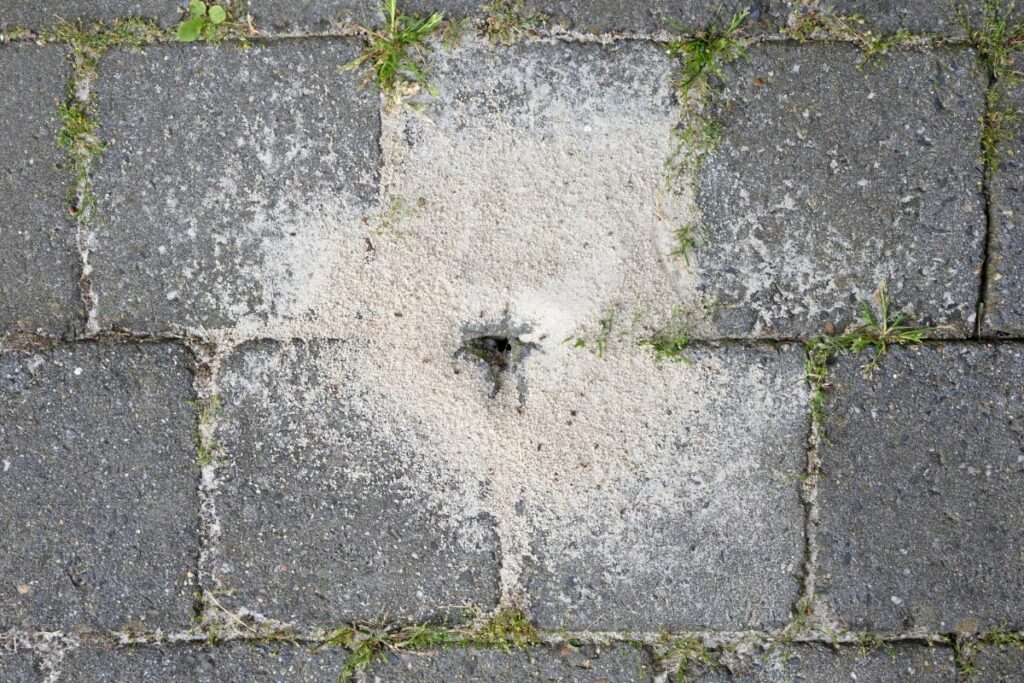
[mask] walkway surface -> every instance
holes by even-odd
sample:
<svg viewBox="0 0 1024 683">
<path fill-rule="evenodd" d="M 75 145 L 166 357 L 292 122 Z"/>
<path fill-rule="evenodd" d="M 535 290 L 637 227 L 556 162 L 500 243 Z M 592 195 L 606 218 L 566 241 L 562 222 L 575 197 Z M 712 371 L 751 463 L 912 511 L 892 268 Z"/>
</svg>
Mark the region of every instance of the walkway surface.
<svg viewBox="0 0 1024 683">
<path fill-rule="evenodd" d="M 253 0 L 224 14 L 200 7 L 196 42 L 178 40 L 188 10 L 172 0 L 2 0 L 0 29 L 0 681 L 860 681 L 1024 681 L 1024 135 L 1017 13 L 997 0 L 814 3 L 779 0 L 545 0 L 478 5 L 477 0 L 408 0 L 404 13 L 444 12 L 444 20 L 411 55 L 425 60 L 430 88 L 401 77 L 384 96 L 362 70 L 344 70 L 386 19 L 375 1 Z"/>
</svg>

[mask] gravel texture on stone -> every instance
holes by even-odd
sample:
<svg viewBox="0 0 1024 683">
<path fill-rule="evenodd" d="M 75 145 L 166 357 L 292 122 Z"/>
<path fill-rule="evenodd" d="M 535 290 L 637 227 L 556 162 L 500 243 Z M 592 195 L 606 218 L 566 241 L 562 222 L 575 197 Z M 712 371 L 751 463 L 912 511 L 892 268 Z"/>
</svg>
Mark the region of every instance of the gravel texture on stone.
<svg viewBox="0 0 1024 683">
<path fill-rule="evenodd" d="M 74 221 L 69 215 L 69 194 L 74 180 L 64 166 L 64 155 L 56 143 L 60 128 L 59 107 L 66 97 L 70 72 L 66 53 L 60 48 L 42 49 L 33 45 L 0 45 L 0 128 L 0 197 L 5 198 L 0 218 L 0 255 L 4 264 L 0 269 L 0 335 L 14 331 L 40 331 L 56 335 L 70 335 L 80 326 L 82 309 L 79 287 L 80 262 Z"/>
<path fill-rule="evenodd" d="M 27 28 L 35 30 L 52 28 L 64 22 L 81 22 L 87 26 L 95 22 L 108 22 L 118 19 L 133 17 L 156 20 L 162 27 L 169 27 L 178 21 L 180 4 L 174 0 L 74 0 L 5 0 L 0 7 L 0 30 L 9 30 L 15 28 Z"/>
<path fill-rule="evenodd" d="M 974 672 L 970 678 L 971 683 L 1019 683 L 1024 673 L 1024 645 L 1009 645 L 1005 646 L 987 646 L 983 647 L 973 654 L 970 661 L 971 667 Z"/>
<path fill-rule="evenodd" d="M 0 575 L 6 577 L 0 597 L 0 628 L 77 629 L 179 629 L 191 625 L 198 539 L 198 515 L 195 425 L 188 355 L 172 344 L 114 345 L 91 343 L 28 351 L 0 351 L 0 479 L 4 492 L 0 499 Z"/>
<path fill-rule="evenodd" d="M 823 475 L 819 484 L 821 573 L 818 582 L 822 600 L 851 630 L 902 631 L 916 628 L 939 632 L 1021 628 L 1024 611 L 1024 566 L 1021 562 L 1024 534 L 1024 462 L 1021 455 L 1024 444 L 1024 349 L 1017 345 L 948 345 L 893 349 L 870 380 L 863 377 L 858 358 L 843 358 L 832 367 L 824 427 L 825 439 L 819 450 Z"/>
<path fill-rule="evenodd" d="M 97 88 L 102 138 L 109 144 L 94 179 L 102 220 L 95 233 L 91 259 L 99 325 L 142 332 L 159 332 L 230 325 L 242 319 L 288 318 L 295 306 L 286 287 L 317 274 L 299 271 L 278 272 L 279 280 L 269 281 L 260 275 L 275 267 L 277 253 L 312 252 L 321 248 L 300 225 L 281 225 L 278 213 L 299 210 L 322 194 L 335 201 L 337 221 L 357 223 L 376 198 L 379 159 L 377 97 L 369 91 L 357 92 L 358 79 L 337 70 L 357 54 L 358 40 L 262 44 L 247 50 L 194 46 L 155 47 L 142 52 L 115 51 L 102 60 Z"/>
<path fill-rule="evenodd" d="M 70 653 L 62 666 L 61 683 L 93 683 L 97 681 L 108 683 L 218 683 L 338 683 L 348 652 L 338 648 L 324 648 L 313 652 L 310 646 L 291 643 L 264 644 L 240 642 L 209 646 L 198 643 L 110 648 L 106 647 L 86 646 Z"/>
<path fill-rule="evenodd" d="M 1024 123 L 1009 121 L 1013 137 L 1001 144 L 998 169 L 991 181 L 990 235 L 986 279 L 985 315 L 982 326 L 982 334 L 1024 336 L 1024 297 L 1020 296 L 1024 288 L 1024 161 Z M 1011 111 L 1024 111 L 1024 92 L 1019 88 L 1003 88 L 1003 105 Z M 1014 68 L 1024 67 L 1024 59 L 1018 58 Z"/>
<path fill-rule="evenodd" d="M 711 668 L 698 665 L 690 668 L 685 677 L 674 677 L 670 679 L 678 683 L 685 681 L 695 683 L 791 683 L 795 681 L 822 682 L 855 681 L 859 683 L 953 683 L 958 680 L 953 650 L 949 647 L 912 644 L 885 644 L 874 646 L 845 645 L 838 647 L 814 644 L 793 644 L 761 656 L 731 658 L 720 666 Z"/>
<path fill-rule="evenodd" d="M 937 328 L 935 334 L 963 336 L 973 332 L 986 229 L 979 140 L 985 81 L 972 51 L 961 49 L 890 53 L 882 67 L 858 68 L 859 49 L 839 44 L 800 46 L 767 44 L 750 47 L 748 59 L 729 65 L 723 91 L 711 113 L 724 127 L 722 138 L 699 171 L 697 201 L 703 215 L 703 238 L 695 256 L 697 287 L 713 310 L 715 332 L 731 337 L 814 337 L 829 323 L 841 329 L 857 315 L 857 304 L 886 282 L 895 301 L 907 304 L 920 322 Z"/>
<path fill-rule="evenodd" d="M 456 649 L 426 652 L 411 652 L 387 657 L 385 661 L 371 666 L 367 673 L 367 679 L 376 683 L 503 683 L 510 681 L 558 681 L 564 683 L 618 683 L 651 681 L 652 661 L 643 650 L 622 645 L 604 647 L 586 647 L 556 649 L 538 648 L 508 652 L 494 650 Z"/>
<path fill-rule="evenodd" d="M 0 680 L 13 683 L 28 683 L 42 680 L 42 676 L 35 665 L 35 656 L 31 650 L 21 649 L 15 651 L 0 651 Z"/>
</svg>

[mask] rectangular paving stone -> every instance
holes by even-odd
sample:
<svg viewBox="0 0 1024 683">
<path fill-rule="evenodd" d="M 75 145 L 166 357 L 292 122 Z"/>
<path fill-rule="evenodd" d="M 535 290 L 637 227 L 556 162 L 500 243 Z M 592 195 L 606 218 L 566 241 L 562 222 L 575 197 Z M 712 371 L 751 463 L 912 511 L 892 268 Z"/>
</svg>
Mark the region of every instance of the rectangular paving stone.
<svg viewBox="0 0 1024 683">
<path fill-rule="evenodd" d="M 436 473 L 395 434 L 395 426 L 377 423 L 359 409 L 362 398 L 346 389 L 351 379 L 338 355 L 344 341 L 300 343 L 256 342 L 241 346 L 225 363 L 219 383 L 224 414 L 217 437 L 232 458 L 215 499 L 223 532 L 214 576 L 230 593 L 227 604 L 243 606 L 273 618 L 305 624 L 334 625 L 349 621 L 404 620 L 420 622 L 458 616 L 458 606 L 470 604 L 487 610 L 497 604 L 500 555 L 493 519 L 484 513 L 459 517 L 444 507 L 442 498 L 466 495 L 451 478 Z"/>
<path fill-rule="evenodd" d="M 195 450 L 195 413 L 189 403 L 192 394 L 188 355 L 178 346 L 83 343 L 33 351 L 0 351 L 0 484 L 0 534 L 6 541 L 0 549 L 0 574 L 5 578 L 0 597 L 0 628 L 39 629 L 185 628 L 191 623 L 198 540 L 197 468 Z"/>
<path fill-rule="evenodd" d="M 604 485 L 630 506 L 604 512 L 605 517 L 584 510 L 559 519 L 560 533 L 538 534 L 533 546 L 533 560 L 526 562 L 524 584 L 533 617 L 544 629 L 661 630 L 775 628 L 786 622 L 798 592 L 798 577 L 804 539 L 797 481 L 803 464 L 808 427 L 805 394 L 800 384 L 801 352 L 796 346 L 782 351 L 734 347 L 696 352 L 690 356 L 691 367 L 674 387 L 676 401 L 665 404 L 665 413 L 686 430 L 643 453 L 635 466 L 642 469 L 637 481 L 609 481 Z M 692 407 L 695 392 L 709 397 L 697 410 Z M 524 514 L 542 516 L 546 510 L 528 508 Z M 595 505 L 601 505 L 601 496 L 594 494 Z"/>
<path fill-rule="evenodd" d="M 175 0 L 104 0 L 100 3 L 93 0 L 5 0 L 0 7 L 0 31 L 17 27 L 37 30 L 51 28 L 65 21 L 69 22 L 80 21 L 88 23 L 107 22 L 117 19 L 133 17 L 157 20 L 161 26 L 167 27 L 176 23 L 180 15 L 179 8 L 183 5 Z"/>
<path fill-rule="evenodd" d="M 872 379 L 864 379 L 857 358 L 841 358 L 831 370 L 824 428 L 828 439 L 819 447 L 823 476 L 819 484 L 821 599 L 852 629 L 899 631 L 915 628 L 941 632 L 1020 628 L 1024 605 L 1024 468 L 1021 417 L 1024 412 L 1024 350 L 1018 345 L 947 345 L 891 350 Z"/>
<path fill-rule="evenodd" d="M 686 0 L 682 2 L 667 0 L 639 0 L 632 2 L 621 2 L 617 0 L 535 0 L 523 4 L 526 15 L 536 11 L 546 15 L 548 27 L 559 27 L 585 33 L 646 32 L 677 31 L 677 25 L 694 32 L 714 25 L 723 26 L 736 14 L 746 11 L 750 14 L 743 30 L 753 34 L 773 30 L 785 24 L 789 8 L 787 0 Z M 407 0 L 399 5 L 404 11 L 423 14 L 442 10 L 446 16 L 455 18 L 468 17 L 478 21 L 487 15 L 487 1 L 469 0 Z"/>
<path fill-rule="evenodd" d="M 558 681 L 566 683 L 602 683 L 651 681 L 652 663 L 648 654 L 639 649 L 623 645 L 555 649 L 541 648 L 509 652 L 490 650 L 462 649 L 401 653 L 371 666 L 367 672 L 367 680 L 377 683 L 438 683 L 442 681 L 453 683 L 504 683 L 508 681 Z"/>
<path fill-rule="evenodd" d="M 348 652 L 339 648 L 326 648 L 313 652 L 313 647 L 286 643 L 261 644 L 250 642 L 237 642 L 211 646 L 198 643 L 171 645 L 106 648 L 87 645 L 68 654 L 62 664 L 60 682 L 87 683 L 102 681 L 113 683 L 157 682 L 164 683 L 242 683 L 250 681 L 263 681 L 279 683 L 334 683 L 339 682 Z"/>
<path fill-rule="evenodd" d="M 76 228 L 68 213 L 68 192 L 73 181 L 72 171 L 60 168 L 64 162 L 63 152 L 56 145 L 61 123 L 58 116 L 60 103 L 64 100 L 70 76 L 66 52 L 56 47 L 43 49 L 32 45 L 0 45 L 0 72 L 5 75 L 0 84 L 0 194 L 6 206 L 0 216 L 0 255 L 5 265 L 0 271 L 0 335 L 14 331 L 39 331 L 54 335 L 69 335 L 78 327 L 82 314 L 79 288 L 80 258 L 76 244 Z"/>
<path fill-rule="evenodd" d="M 729 0 L 714 2 L 707 0 L 690 0 L 681 3 L 664 0 L 644 0 L 637 2 L 566 0 L 538 0 L 524 4 L 523 9 L 528 16 L 539 11 L 547 16 L 547 25 L 588 33 L 627 32 L 650 32 L 674 30 L 666 20 L 671 20 L 688 29 L 698 30 L 715 24 L 723 25 L 735 14 L 746 10 L 750 14 L 745 30 L 756 33 L 776 28 L 785 24 L 788 8 L 786 0 Z M 378 26 L 384 22 L 380 3 L 369 0 L 252 0 L 250 7 L 257 27 L 279 32 L 322 32 L 334 30 L 347 23 L 357 23 L 366 26 Z M 452 19 L 471 18 L 473 29 L 486 15 L 487 0 L 405 0 L 398 5 L 403 13 L 424 15 L 439 12 Z"/>
<path fill-rule="evenodd" d="M 694 275 L 713 310 L 716 332 L 729 336 L 814 336 L 829 324 L 841 329 L 859 315 L 857 305 L 886 281 L 895 302 L 911 309 L 920 324 L 938 327 L 932 334 L 965 336 L 973 331 L 986 227 L 978 148 L 985 81 L 971 50 L 894 51 L 881 68 L 856 69 L 860 54 L 854 46 L 764 44 L 750 48 L 750 61 L 740 60 L 729 67 L 723 93 L 713 113 L 724 127 L 721 140 L 699 170 L 697 201 L 703 213 L 703 240 L 695 255 Z"/>
<path fill-rule="evenodd" d="M 94 178 L 101 219 L 91 260 L 100 327 L 152 332 L 194 327 L 219 328 L 245 321 L 300 318 L 309 312 L 294 291 L 316 275 L 292 260 L 298 254 L 316 253 L 324 241 L 318 230 L 359 224 L 363 213 L 376 199 L 379 123 L 377 94 L 357 91 L 358 78 L 337 71 L 358 53 L 358 40 L 272 43 L 244 51 L 196 46 L 168 46 L 140 52 L 111 52 L 101 63 L 97 90 L 103 139 L 110 143 Z"/>
<path fill-rule="evenodd" d="M 888 643 L 866 649 L 856 645 L 832 646 L 812 644 L 794 644 L 758 657 L 742 657 L 728 662 L 728 669 L 724 666 L 709 668 L 699 666 L 683 680 L 699 683 L 791 683 L 795 681 L 856 681 L 860 683 L 951 683 L 958 680 L 953 650 L 949 647 Z"/>
<path fill-rule="evenodd" d="M 960 14 L 976 25 L 980 19 L 982 0 L 951 0 L 947 2 L 931 0 L 822 0 L 803 0 L 797 5 L 798 11 L 811 12 L 817 7 L 838 16 L 850 18 L 857 16 L 863 21 L 853 26 L 859 30 L 869 30 L 876 34 L 889 35 L 905 30 L 917 35 L 935 35 L 957 39 L 966 39 L 966 34 L 959 20 Z"/>
<path fill-rule="evenodd" d="M 1024 299 L 1019 295 L 1024 289 L 1024 161 L 1024 125 L 1010 121 L 1013 137 L 999 145 L 1000 160 L 996 174 L 990 181 L 990 229 L 985 297 L 985 313 L 982 323 L 982 333 L 986 335 L 1006 335 L 1019 336 L 1024 334 Z M 1019 87 L 1002 88 L 1003 106 L 1016 113 L 1024 110 L 1024 94 Z M 1018 58 L 1015 68 L 1024 67 L 1024 60 Z"/>
<path fill-rule="evenodd" d="M 969 679 L 973 683 L 1018 683 L 1024 675 L 1024 647 L 1009 645 L 1007 646 L 987 646 L 983 647 L 971 656 L 970 663 L 972 674 Z"/>
</svg>

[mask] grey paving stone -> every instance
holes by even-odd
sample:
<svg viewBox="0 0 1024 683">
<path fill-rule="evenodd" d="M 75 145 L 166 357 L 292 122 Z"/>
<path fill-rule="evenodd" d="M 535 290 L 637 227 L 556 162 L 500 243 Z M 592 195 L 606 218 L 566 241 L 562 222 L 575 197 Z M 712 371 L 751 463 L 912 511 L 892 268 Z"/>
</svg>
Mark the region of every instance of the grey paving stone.
<svg viewBox="0 0 1024 683">
<path fill-rule="evenodd" d="M 211 646 L 192 644 L 130 647 L 113 649 L 84 647 L 69 654 L 64 661 L 60 681 L 75 683 L 91 683 L 97 681 L 116 683 L 247 683 L 254 681 L 281 683 L 338 683 L 348 652 L 337 648 L 325 648 L 314 653 L 310 647 L 281 643 L 266 645 L 242 643 Z"/>
<path fill-rule="evenodd" d="M 1024 647 L 1016 646 L 988 646 L 975 653 L 971 659 L 971 665 L 974 672 L 970 678 L 971 683 L 1019 683 L 1024 675 Z"/>
<path fill-rule="evenodd" d="M 820 525 L 821 597 L 850 628 L 877 630 L 924 629 L 941 632 L 1020 627 L 1024 606 L 1024 565 L 1020 562 L 1024 540 L 1024 472 L 1022 418 L 1024 411 L 1024 349 L 1018 345 L 948 345 L 892 350 L 872 379 L 863 378 L 856 358 L 843 358 L 833 368 L 824 424 L 828 440 L 820 449 L 824 476 L 820 483 Z"/>
<path fill-rule="evenodd" d="M 197 470 L 194 450 L 195 414 L 189 403 L 192 380 L 185 351 L 173 345 L 82 344 L 35 351 L 0 351 L 0 456 L 2 460 L 0 508 L 0 573 L 5 579 L 0 598 L 0 627 L 56 629 L 140 627 L 145 628 L 184 628 L 191 622 L 197 548 Z"/>
<path fill-rule="evenodd" d="M 35 654 L 30 650 L 20 649 L 14 652 L 0 651 L 0 680 L 12 683 L 26 683 L 42 680 L 42 676 L 35 667 Z"/>
<path fill-rule="evenodd" d="M 982 0 L 822 0 L 816 3 L 804 1 L 804 11 L 816 4 L 820 7 L 830 9 L 834 14 L 847 17 L 858 16 L 864 21 L 861 27 L 879 34 L 892 34 L 905 29 L 916 35 L 936 35 L 958 39 L 965 39 L 966 35 L 958 18 L 958 9 L 969 21 L 978 22 Z"/>
<path fill-rule="evenodd" d="M 701 668 L 682 679 L 696 683 L 793 683 L 797 681 L 855 681 L 862 683 L 952 683 L 957 680 L 954 654 L 951 648 L 890 644 L 867 649 L 856 646 L 833 647 L 809 644 L 788 646 L 784 652 L 777 651 L 755 658 L 742 658 L 730 662 L 728 666 L 710 670 Z"/>
<path fill-rule="evenodd" d="M 282 620 L 329 625 L 356 620 L 434 620 L 459 615 L 458 605 L 472 604 L 487 609 L 497 604 L 500 551 L 492 520 L 487 514 L 459 517 L 442 509 L 436 498 L 458 495 L 455 482 L 437 475 L 399 440 L 392 425 L 375 424 L 359 411 L 360 396 L 347 393 L 345 369 L 338 364 L 336 352 L 345 342 L 308 343 L 256 342 L 244 345 L 226 361 L 220 383 L 224 413 L 219 438 L 233 459 L 216 497 L 223 533 L 220 559 L 214 570 L 218 579 L 233 591 L 229 602 Z"/>
<path fill-rule="evenodd" d="M 985 310 L 982 327 L 983 334 L 1005 334 L 1017 336 L 1024 334 L 1024 299 L 1019 295 L 1024 289 L 1024 124 L 1012 124 L 1014 137 L 1000 146 L 1001 159 L 998 171 L 990 183 L 991 210 L 990 237 L 987 268 Z M 1018 112 L 1024 111 L 1024 92 L 1019 87 L 1005 89 L 1005 105 Z M 1017 69 L 1024 65 L 1024 60 L 1018 58 Z"/>
<path fill-rule="evenodd" d="M 733 64 L 716 115 L 724 126 L 722 141 L 702 166 L 698 180 L 698 203 L 704 214 L 704 242 L 696 254 L 696 272 L 706 296 L 715 304 L 715 323 L 720 333 L 731 336 L 815 335 L 829 322 L 841 328 L 857 315 L 856 301 L 865 299 L 885 280 L 895 301 L 910 306 L 922 324 L 943 326 L 939 334 L 965 335 L 973 330 L 986 223 L 981 187 L 982 173 L 978 150 L 984 82 L 973 53 L 961 49 L 892 53 L 882 68 L 856 69 L 859 52 L 849 45 L 793 46 L 767 43 L 750 49 L 750 60 Z"/>
<path fill-rule="evenodd" d="M 340 29 L 343 25 L 354 23 L 369 27 L 381 25 L 383 21 L 382 2 L 375 0 L 250 0 L 249 7 L 254 23 L 261 31 L 274 32 L 322 33 Z M 400 9 L 407 11 L 405 3 L 399 2 Z"/>
<path fill-rule="evenodd" d="M 649 33 L 654 31 L 675 30 L 665 20 L 671 20 L 688 29 L 702 29 L 714 24 L 723 25 L 734 15 L 745 10 L 750 14 L 745 30 L 754 34 L 784 26 L 789 9 L 786 0 L 687 0 L 683 2 L 673 2 L 669 0 L 640 0 L 632 2 L 621 2 L 617 0 L 535 0 L 524 5 L 527 10 L 539 11 L 547 15 L 549 25 L 563 27 L 586 33 L 629 32 Z M 446 16 L 479 18 L 485 16 L 484 6 L 488 4 L 487 0 L 407 0 L 400 4 L 403 10 L 422 14 L 438 11 L 444 12 Z"/>
<path fill-rule="evenodd" d="M 0 7 L 0 30 L 18 27 L 34 29 L 44 29 L 52 27 L 64 21 L 105 22 L 121 18 L 136 17 L 156 20 L 164 27 L 177 23 L 181 3 L 174 0 L 104 0 L 100 2 L 93 0 L 5 0 Z"/>
<path fill-rule="evenodd" d="M 101 219 L 92 256 L 100 326 L 147 331 L 173 330 L 183 326 L 221 327 L 249 318 L 301 316 L 304 310 L 273 289 L 312 275 L 278 257 L 283 252 L 315 251 L 322 245 L 311 233 L 317 220 L 306 213 L 303 225 L 284 228 L 278 219 L 282 212 L 328 212 L 335 221 L 357 223 L 376 195 L 379 125 L 376 94 L 357 91 L 357 78 L 336 71 L 357 53 L 357 41 L 334 41 L 280 42 L 244 51 L 193 46 L 169 46 L 140 52 L 113 52 L 103 60 L 97 89 L 103 138 L 110 144 L 94 179 Z"/>
<path fill-rule="evenodd" d="M 608 482 L 606 488 L 625 487 L 620 498 L 634 502 L 612 518 L 596 519 L 585 511 L 561 521 L 572 533 L 537 537 L 523 580 L 534 620 L 544 628 L 669 630 L 771 628 L 783 625 L 797 596 L 803 536 L 797 479 L 805 461 L 808 426 L 805 397 L 800 386 L 801 350 L 795 347 L 780 351 L 732 347 L 692 354 L 693 367 L 700 369 L 689 381 L 710 398 L 695 411 L 681 393 L 678 405 L 667 404 L 666 411 L 688 427 L 685 438 L 675 436 L 667 450 L 652 449 L 645 457 L 645 474 L 638 483 Z M 671 466 L 676 476 L 666 480 L 656 465 Z M 725 388 L 720 394 L 711 390 L 711 385 Z M 739 466 L 727 469 L 726 461 Z"/>
<path fill-rule="evenodd" d="M 63 50 L 25 45 L 0 45 L 0 100 L 0 196 L 4 197 L 5 208 L 0 214 L 0 253 L 4 266 L 0 271 L 0 335 L 14 330 L 37 331 L 65 335 L 75 331 L 81 314 L 81 300 L 78 287 L 80 268 L 75 226 L 68 214 L 68 192 L 72 181 L 71 172 L 58 167 L 65 161 L 56 141 L 61 124 L 58 115 L 59 104 L 65 98 L 70 72 Z"/>
<path fill-rule="evenodd" d="M 619 645 L 599 648 L 592 647 L 553 649 L 533 649 L 508 653 L 490 650 L 459 649 L 410 653 L 387 657 L 386 661 L 371 666 L 367 673 L 368 683 L 498 683 L 533 680 L 573 683 L 620 683 L 650 681 L 652 665 L 649 655 L 638 649 Z"/>
</svg>

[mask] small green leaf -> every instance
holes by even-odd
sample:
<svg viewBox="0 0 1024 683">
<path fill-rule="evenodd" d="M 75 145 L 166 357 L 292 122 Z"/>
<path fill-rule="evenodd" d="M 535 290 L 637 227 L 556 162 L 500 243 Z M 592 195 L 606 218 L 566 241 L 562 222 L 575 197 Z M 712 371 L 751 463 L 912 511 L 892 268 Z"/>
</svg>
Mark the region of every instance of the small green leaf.
<svg viewBox="0 0 1024 683">
<path fill-rule="evenodd" d="M 177 37 L 180 42 L 193 42 L 198 39 L 200 31 L 205 23 L 205 19 L 201 18 L 193 18 L 181 23 L 178 27 L 177 32 Z"/>
<path fill-rule="evenodd" d="M 209 19 L 214 24 L 219 24 L 226 20 L 226 10 L 220 5 L 214 5 L 209 8 Z"/>
<path fill-rule="evenodd" d="M 194 18 L 204 17 L 207 12 L 207 4 L 202 0 L 190 0 L 189 7 L 190 15 Z"/>
</svg>

